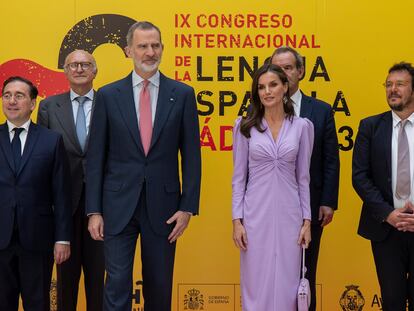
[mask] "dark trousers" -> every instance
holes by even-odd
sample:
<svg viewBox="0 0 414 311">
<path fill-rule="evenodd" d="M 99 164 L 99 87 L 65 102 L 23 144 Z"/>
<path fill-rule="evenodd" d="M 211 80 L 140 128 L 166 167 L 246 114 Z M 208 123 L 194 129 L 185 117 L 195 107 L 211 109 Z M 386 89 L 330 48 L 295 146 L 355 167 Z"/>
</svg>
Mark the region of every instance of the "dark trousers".
<svg viewBox="0 0 414 311">
<path fill-rule="evenodd" d="M 311 224 L 311 242 L 308 248 L 305 253 L 305 261 L 307 269 L 306 276 L 309 281 L 311 290 L 311 303 L 308 311 L 316 311 L 316 280 L 317 266 L 320 244 L 323 228 L 319 224 Z"/>
<path fill-rule="evenodd" d="M 116 235 L 111 235 L 105 234 L 104 244 L 105 246 L 105 263 L 107 271 L 104 294 L 104 311 L 130 311 L 132 306 L 133 265 L 137 239 L 140 234 L 143 284 L 144 307 L 145 311 L 171 311 L 172 282 L 175 250 L 175 243 L 169 243 L 167 237 L 158 235 L 154 233 L 150 225 L 148 217 L 145 195 L 145 187 L 144 185 L 138 205 L 132 218 L 122 232 Z"/>
<path fill-rule="evenodd" d="M 53 248 L 49 251 L 31 251 L 23 249 L 18 240 L 17 231 L 13 236 L 10 245 L 5 249 L 0 251 L 0 311 L 17 311 L 19 307 L 19 295 L 21 295 L 24 311 L 50 311 L 50 296 L 49 296 L 53 264 Z"/>
<path fill-rule="evenodd" d="M 392 227 L 389 234 L 385 240 L 380 242 L 371 241 L 372 250 L 374 259 L 383 302 L 382 311 L 406 311 L 407 301 L 409 305 L 408 310 L 414 310 L 414 233 L 408 232 L 401 232 Z"/>
<path fill-rule="evenodd" d="M 88 231 L 88 218 L 85 214 L 84 197 L 83 193 L 79 205 L 73 217 L 73 238 L 71 244 L 71 256 L 67 261 L 57 266 L 57 275 L 58 307 L 58 311 L 77 311 L 77 306 L 79 283 L 82 268 L 83 268 L 85 292 L 87 306 L 86 310 L 91 311 L 102 311 L 103 307 L 104 265 L 104 246 L 102 241 L 96 241 L 92 239 Z"/>
</svg>

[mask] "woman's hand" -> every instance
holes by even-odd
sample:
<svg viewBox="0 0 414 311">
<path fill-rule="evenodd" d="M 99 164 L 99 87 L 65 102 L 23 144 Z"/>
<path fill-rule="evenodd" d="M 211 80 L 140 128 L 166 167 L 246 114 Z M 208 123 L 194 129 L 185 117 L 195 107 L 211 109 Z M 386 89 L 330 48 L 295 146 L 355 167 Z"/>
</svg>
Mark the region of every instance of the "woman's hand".
<svg viewBox="0 0 414 311">
<path fill-rule="evenodd" d="M 309 244 L 311 240 L 311 229 L 310 231 L 311 224 L 310 220 L 306 219 L 305 219 L 301 228 L 299 237 L 298 242 L 298 244 L 304 246 L 302 247 L 308 248 Z"/>
<path fill-rule="evenodd" d="M 237 247 L 242 250 L 246 251 L 247 249 L 247 235 L 241 219 L 234 219 L 233 222 L 233 239 L 236 246 Z"/>
</svg>

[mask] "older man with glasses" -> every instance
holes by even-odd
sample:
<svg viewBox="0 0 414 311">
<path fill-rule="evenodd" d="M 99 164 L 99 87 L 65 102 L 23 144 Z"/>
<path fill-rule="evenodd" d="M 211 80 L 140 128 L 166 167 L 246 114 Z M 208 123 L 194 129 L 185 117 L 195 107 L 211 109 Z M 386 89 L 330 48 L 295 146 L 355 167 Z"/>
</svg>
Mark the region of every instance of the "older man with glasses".
<svg viewBox="0 0 414 311">
<path fill-rule="evenodd" d="M 74 236 L 72 244 L 72 255 L 69 261 L 57 267 L 58 311 L 76 311 L 79 282 L 82 267 L 83 268 L 87 307 L 87 311 L 102 311 L 104 273 L 104 265 L 103 242 L 93 240 L 87 230 L 88 219 L 85 215 L 85 184 L 84 180 L 85 170 L 85 161 L 88 148 L 88 142 L 89 126 L 94 106 L 95 91 L 93 89 L 93 82 L 97 73 L 96 62 L 91 54 L 82 50 L 75 50 L 66 57 L 64 71 L 70 85 L 70 91 L 65 93 L 50 97 L 40 102 L 38 117 L 38 123 L 62 134 L 70 165 L 72 190 L 71 194 L 72 202 L 72 211 L 74 226 Z"/>
</svg>

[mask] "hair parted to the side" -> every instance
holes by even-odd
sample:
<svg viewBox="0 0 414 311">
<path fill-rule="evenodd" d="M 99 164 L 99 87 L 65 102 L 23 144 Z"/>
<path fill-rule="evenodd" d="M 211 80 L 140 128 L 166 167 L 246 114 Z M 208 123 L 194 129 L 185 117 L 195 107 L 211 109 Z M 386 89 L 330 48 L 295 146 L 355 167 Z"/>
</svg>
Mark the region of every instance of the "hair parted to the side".
<svg viewBox="0 0 414 311">
<path fill-rule="evenodd" d="M 281 81 L 284 85 L 288 85 L 288 79 L 282 68 L 276 65 L 267 62 L 260 67 L 254 74 L 251 89 L 250 106 L 251 106 L 246 117 L 242 120 L 240 128 L 241 133 L 246 137 L 250 139 L 250 131 L 253 126 L 260 132 L 264 132 L 266 130 L 261 128 L 262 120 L 264 116 L 264 107 L 260 100 L 258 92 L 258 83 L 261 76 L 266 73 L 269 72 L 273 73 L 278 76 Z M 288 89 L 283 98 L 283 106 L 286 117 L 291 121 L 294 115 L 294 110 L 292 101 L 289 96 L 289 89 Z"/>
<path fill-rule="evenodd" d="M 36 99 L 38 95 L 38 90 L 36 86 L 29 80 L 19 76 L 11 76 L 4 81 L 2 88 L 2 95 L 4 94 L 4 90 L 6 86 L 10 83 L 18 81 L 18 82 L 22 82 L 28 85 L 30 90 L 30 92 L 29 94 L 31 99 Z"/>
</svg>

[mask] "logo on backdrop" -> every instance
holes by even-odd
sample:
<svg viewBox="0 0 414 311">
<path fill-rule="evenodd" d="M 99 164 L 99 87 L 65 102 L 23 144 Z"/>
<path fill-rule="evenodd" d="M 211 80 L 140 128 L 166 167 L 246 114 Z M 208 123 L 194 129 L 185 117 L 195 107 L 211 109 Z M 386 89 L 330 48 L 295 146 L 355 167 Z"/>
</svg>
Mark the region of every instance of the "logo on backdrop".
<svg viewBox="0 0 414 311">
<path fill-rule="evenodd" d="M 194 288 L 193 288 L 189 290 L 188 289 L 187 294 L 184 295 L 184 310 L 204 310 L 204 301 L 203 294 L 198 290 Z"/>
<path fill-rule="evenodd" d="M 129 28 L 136 21 L 126 16 L 114 14 L 100 14 L 85 18 L 74 25 L 67 33 L 62 41 L 59 52 L 57 66 L 58 70 L 50 69 L 39 64 L 34 61 L 26 59 L 15 59 L 7 61 L 0 65 L 0 86 L 9 76 L 21 76 L 34 82 L 38 88 L 40 97 L 45 97 L 68 91 L 69 85 L 63 71 L 64 61 L 67 55 L 75 49 L 81 49 L 87 51 L 92 54 L 97 47 L 103 44 L 114 44 L 118 46 L 122 49 L 127 45 L 126 40 L 126 35 Z"/>
<path fill-rule="evenodd" d="M 356 285 L 347 285 L 345 290 L 341 296 L 339 303 L 343 311 L 362 311 L 363 307 L 365 304 L 365 300 L 361 292 L 358 288 L 360 287 Z"/>
</svg>

